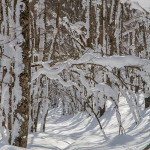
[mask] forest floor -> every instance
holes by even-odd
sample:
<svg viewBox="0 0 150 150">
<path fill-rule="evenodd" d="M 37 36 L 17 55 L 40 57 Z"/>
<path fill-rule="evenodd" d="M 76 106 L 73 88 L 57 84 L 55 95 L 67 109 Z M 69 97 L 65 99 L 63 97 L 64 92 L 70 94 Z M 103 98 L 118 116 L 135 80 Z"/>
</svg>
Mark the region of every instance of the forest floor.
<svg viewBox="0 0 150 150">
<path fill-rule="evenodd" d="M 74 115 L 70 115 L 64 116 L 60 114 L 62 114 L 61 107 L 49 110 L 49 115 L 47 119 L 46 130 L 44 133 L 38 132 L 33 134 L 29 134 L 28 143 L 28 149 L 33 150 L 143 150 L 146 146 L 150 144 L 150 108 L 145 110 L 144 109 L 142 98 L 141 96 L 140 110 L 141 109 L 143 118 L 140 124 L 136 125 L 126 102 L 122 97 L 119 104 L 120 105 L 119 109 L 122 117 L 122 121 L 126 134 L 124 135 L 118 135 L 118 127 L 117 120 L 115 115 L 115 111 L 110 102 L 107 103 L 106 113 L 100 118 L 103 127 L 108 138 L 106 142 L 99 128 L 99 125 L 94 117 L 89 117 L 84 113 L 78 113 Z M 13 147 L 5 145 L 0 145 L 0 150 L 18 150 L 18 148 Z M 39 123 L 38 129 L 40 129 L 40 125 Z"/>
</svg>

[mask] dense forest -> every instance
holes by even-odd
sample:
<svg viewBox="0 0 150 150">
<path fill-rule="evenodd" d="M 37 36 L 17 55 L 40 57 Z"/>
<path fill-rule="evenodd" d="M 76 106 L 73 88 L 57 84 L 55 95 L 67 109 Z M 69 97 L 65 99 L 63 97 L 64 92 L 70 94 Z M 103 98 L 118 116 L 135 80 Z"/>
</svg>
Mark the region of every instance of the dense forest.
<svg viewBox="0 0 150 150">
<path fill-rule="evenodd" d="M 37 132 L 37 125 L 40 116 L 41 132 L 45 131 L 46 120 L 50 109 L 56 108 L 61 105 L 63 115 L 75 114 L 79 112 L 85 112 L 89 116 L 94 116 L 106 141 L 107 136 L 99 118 L 105 114 L 107 100 L 111 101 L 112 105 L 115 109 L 116 115 L 118 122 L 118 134 L 123 134 L 125 133 L 118 104 L 121 96 L 125 98 L 136 125 L 140 124 L 142 117 L 139 107 L 138 94 L 143 94 L 145 99 L 145 109 L 149 109 L 150 103 L 150 13 L 144 9 L 140 10 L 132 7 L 132 5 L 129 1 L 111 0 L 0 0 L 0 132 L 3 141 L 8 144 L 23 147 L 27 147 L 28 133 Z"/>
</svg>

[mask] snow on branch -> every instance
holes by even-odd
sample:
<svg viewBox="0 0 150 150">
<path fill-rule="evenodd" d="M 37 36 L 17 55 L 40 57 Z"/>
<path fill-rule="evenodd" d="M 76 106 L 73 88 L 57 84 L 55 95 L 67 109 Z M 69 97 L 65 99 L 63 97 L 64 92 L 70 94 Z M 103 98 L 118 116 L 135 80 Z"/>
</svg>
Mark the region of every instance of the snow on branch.
<svg viewBox="0 0 150 150">
<path fill-rule="evenodd" d="M 117 98 L 117 93 L 115 93 L 113 89 L 108 85 L 104 83 L 100 83 L 98 84 L 93 88 L 92 89 L 93 92 L 98 91 L 103 91 L 105 94 L 106 95 L 113 98 L 115 101 Z"/>
<path fill-rule="evenodd" d="M 145 59 L 140 59 L 139 57 L 133 56 L 115 56 L 103 57 L 99 57 L 91 53 L 90 53 L 83 55 L 80 59 L 76 60 L 68 59 L 67 61 L 63 62 L 59 62 L 54 65 L 55 66 L 50 67 L 49 63 L 52 63 L 50 62 L 41 62 L 33 63 L 32 66 L 37 66 L 39 65 L 43 67 L 44 68 L 41 68 L 36 72 L 32 74 L 32 81 L 36 79 L 39 75 L 44 74 L 49 78 L 52 79 L 56 80 L 57 79 L 62 82 L 62 80 L 60 76 L 58 74 L 62 72 L 63 70 L 68 69 L 73 65 L 86 64 L 100 65 L 110 68 L 108 67 L 115 68 L 113 67 L 120 68 L 127 66 L 132 66 L 141 67 L 145 65 L 150 63 L 150 61 Z M 67 83 L 67 86 L 71 85 L 69 84 L 71 83 Z"/>
</svg>

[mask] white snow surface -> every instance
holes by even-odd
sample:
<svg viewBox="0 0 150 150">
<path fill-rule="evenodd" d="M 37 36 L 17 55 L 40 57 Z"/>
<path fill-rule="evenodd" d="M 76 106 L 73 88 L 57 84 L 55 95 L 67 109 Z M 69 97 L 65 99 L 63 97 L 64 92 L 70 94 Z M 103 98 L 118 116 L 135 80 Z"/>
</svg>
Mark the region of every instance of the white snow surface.
<svg viewBox="0 0 150 150">
<path fill-rule="evenodd" d="M 78 113 L 74 115 L 62 116 L 61 113 L 61 107 L 56 108 L 49 110 L 49 115 L 47 119 L 46 130 L 44 133 L 38 132 L 33 134 L 29 134 L 28 141 L 28 146 L 27 150 L 93 150 L 134 150 L 143 150 L 150 142 L 150 108 L 145 110 L 144 111 L 143 97 L 141 94 L 140 99 L 140 106 L 142 110 L 142 115 L 143 119 L 139 125 L 136 125 L 126 102 L 124 98 L 120 98 L 119 107 L 121 113 L 122 121 L 126 134 L 124 135 L 118 135 L 118 125 L 117 120 L 115 114 L 115 110 L 112 106 L 110 101 L 107 102 L 107 106 L 105 114 L 100 118 L 100 120 L 108 138 L 108 141 L 105 141 L 103 136 L 99 128 L 99 126 L 96 120 L 93 116 L 89 117 L 84 113 Z M 19 148 L 11 146 L 0 144 L 0 150 L 24 150 L 23 148 Z M 40 124 L 38 128 L 40 131 Z"/>
<path fill-rule="evenodd" d="M 137 9 L 141 11 L 147 10 L 146 11 L 150 13 L 150 0 L 121 0 L 122 3 L 123 1 L 123 3 L 127 1 L 130 2 L 131 2 L 131 8 Z M 143 9 L 144 9 L 144 10 L 143 10 Z"/>
</svg>

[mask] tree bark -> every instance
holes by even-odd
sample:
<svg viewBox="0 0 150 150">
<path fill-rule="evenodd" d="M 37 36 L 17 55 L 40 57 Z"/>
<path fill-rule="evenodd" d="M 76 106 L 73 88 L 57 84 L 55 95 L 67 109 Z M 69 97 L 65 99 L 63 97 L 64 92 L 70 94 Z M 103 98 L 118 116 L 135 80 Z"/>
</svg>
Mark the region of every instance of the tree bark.
<svg viewBox="0 0 150 150">
<path fill-rule="evenodd" d="M 17 119 L 17 114 L 18 114 L 23 118 L 19 119 L 20 126 L 19 131 L 19 135 L 15 138 L 14 143 L 15 146 L 24 147 L 28 146 L 27 145 L 28 132 L 29 114 L 30 93 L 30 84 L 29 84 L 31 81 L 31 58 L 29 54 L 30 54 L 29 31 L 29 1 L 27 0 L 23 0 L 24 5 L 25 3 L 25 8 L 20 14 L 20 24 L 22 27 L 22 34 L 24 38 L 24 41 L 21 46 L 22 48 L 22 56 L 24 67 L 23 71 L 22 72 L 19 77 L 20 85 L 20 86 L 22 89 L 22 98 L 18 104 L 15 112 L 15 116 Z"/>
</svg>

